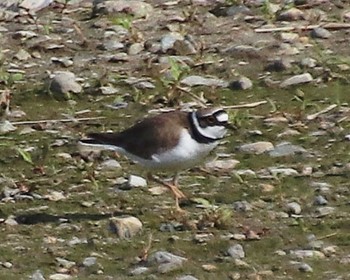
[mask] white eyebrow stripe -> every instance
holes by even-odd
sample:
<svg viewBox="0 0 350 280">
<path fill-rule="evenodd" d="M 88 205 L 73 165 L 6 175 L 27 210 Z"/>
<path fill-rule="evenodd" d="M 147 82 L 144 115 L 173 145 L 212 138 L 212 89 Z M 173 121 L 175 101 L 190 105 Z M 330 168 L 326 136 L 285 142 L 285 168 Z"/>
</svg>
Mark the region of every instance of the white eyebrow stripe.
<svg viewBox="0 0 350 280">
<path fill-rule="evenodd" d="M 216 117 L 219 122 L 224 122 L 228 121 L 228 114 L 226 113 L 222 113 L 216 116 Z"/>
</svg>

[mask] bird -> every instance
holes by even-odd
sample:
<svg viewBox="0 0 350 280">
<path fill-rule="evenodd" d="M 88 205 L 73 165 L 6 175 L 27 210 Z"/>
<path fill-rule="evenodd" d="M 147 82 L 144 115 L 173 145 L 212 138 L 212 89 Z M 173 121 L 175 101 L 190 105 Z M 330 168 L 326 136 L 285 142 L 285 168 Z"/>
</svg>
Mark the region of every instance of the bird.
<svg viewBox="0 0 350 280">
<path fill-rule="evenodd" d="M 98 132 L 88 133 L 87 137 L 80 139 L 79 145 L 86 147 L 95 148 L 106 150 L 111 150 L 125 156 L 148 171 L 149 178 L 169 188 L 175 198 L 175 206 L 178 211 L 183 211 L 179 205 L 179 199 L 187 198 L 178 187 L 179 171 L 188 169 L 202 163 L 212 150 L 219 144 L 220 140 L 224 138 L 228 129 L 233 127 L 229 122 L 229 116 L 227 112 L 220 107 L 209 107 L 195 110 L 189 112 L 178 110 L 162 113 L 154 116 L 146 117 L 130 127 L 120 132 Z M 171 182 L 166 182 L 156 178 L 151 173 L 162 171 L 174 172 L 174 176 Z"/>
</svg>

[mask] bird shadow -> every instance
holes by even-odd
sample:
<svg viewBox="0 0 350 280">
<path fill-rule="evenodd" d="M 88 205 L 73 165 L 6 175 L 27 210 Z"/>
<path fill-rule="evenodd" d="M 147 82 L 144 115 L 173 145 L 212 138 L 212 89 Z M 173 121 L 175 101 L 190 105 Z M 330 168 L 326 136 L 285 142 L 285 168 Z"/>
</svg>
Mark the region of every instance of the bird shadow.
<svg viewBox="0 0 350 280">
<path fill-rule="evenodd" d="M 15 217 L 16 222 L 19 224 L 31 225 L 43 223 L 56 223 L 64 221 L 68 222 L 73 221 L 82 221 L 86 220 L 91 221 L 96 221 L 106 219 L 113 217 L 132 215 L 129 213 L 117 211 L 116 212 L 105 214 L 89 214 L 73 213 L 60 215 L 56 215 L 45 213 L 40 213 L 22 214 Z"/>
</svg>

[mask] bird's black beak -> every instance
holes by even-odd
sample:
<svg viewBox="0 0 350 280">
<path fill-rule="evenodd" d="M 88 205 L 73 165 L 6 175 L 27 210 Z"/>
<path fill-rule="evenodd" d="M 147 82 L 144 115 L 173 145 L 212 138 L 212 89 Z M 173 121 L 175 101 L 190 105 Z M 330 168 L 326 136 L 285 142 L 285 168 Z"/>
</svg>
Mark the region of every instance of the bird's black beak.
<svg viewBox="0 0 350 280">
<path fill-rule="evenodd" d="M 234 125 L 229 123 L 225 123 L 225 128 L 226 128 L 230 130 L 237 130 L 238 128 Z"/>
</svg>

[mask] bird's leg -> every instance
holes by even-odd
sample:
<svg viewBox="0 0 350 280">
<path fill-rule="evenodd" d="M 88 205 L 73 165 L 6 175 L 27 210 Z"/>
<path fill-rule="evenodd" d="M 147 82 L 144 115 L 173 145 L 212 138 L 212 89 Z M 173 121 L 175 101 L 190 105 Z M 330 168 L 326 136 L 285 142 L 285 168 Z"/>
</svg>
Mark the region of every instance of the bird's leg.
<svg viewBox="0 0 350 280">
<path fill-rule="evenodd" d="M 163 185 L 168 188 L 172 193 L 174 195 L 175 201 L 175 206 L 177 210 L 177 211 L 182 212 L 184 212 L 183 211 L 179 205 L 179 199 L 183 199 L 186 198 L 182 191 L 179 190 L 177 186 L 178 180 L 178 173 L 174 176 L 173 181 L 172 183 L 169 183 L 159 179 L 159 178 L 154 177 L 153 175 L 149 173 L 148 176 L 148 178 L 158 183 Z"/>
</svg>

